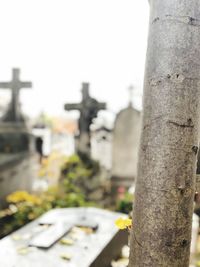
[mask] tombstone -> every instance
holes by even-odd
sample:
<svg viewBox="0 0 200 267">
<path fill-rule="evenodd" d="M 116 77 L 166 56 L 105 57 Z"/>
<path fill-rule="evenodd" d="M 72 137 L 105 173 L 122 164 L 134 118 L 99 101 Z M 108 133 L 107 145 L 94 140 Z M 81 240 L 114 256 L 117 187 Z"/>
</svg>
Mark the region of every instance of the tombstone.
<svg viewBox="0 0 200 267">
<path fill-rule="evenodd" d="M 52 210 L 48 212 L 38 219 L 25 226 L 11 235 L 6 237 L 0 241 L 0 266 L 9 267 L 41 267 L 45 266 L 52 267 L 62 267 L 66 266 L 73 267 L 109 267 L 112 260 L 117 258 L 120 254 L 122 248 L 128 241 L 127 231 L 121 231 L 114 226 L 115 220 L 122 214 L 94 208 L 65 208 Z"/>
<path fill-rule="evenodd" d="M 5 205 L 5 197 L 10 193 L 17 190 L 31 190 L 33 180 L 36 175 L 37 169 L 37 159 L 34 148 L 34 138 L 27 127 L 25 120 L 22 114 L 20 109 L 19 98 L 19 92 L 21 88 L 31 87 L 31 82 L 21 82 L 19 79 L 19 69 L 13 69 L 13 78 L 11 82 L 0 82 L 0 88 L 12 90 L 12 95 L 11 102 L 8 109 L 1 119 L 0 122 L 0 206 Z"/>
<path fill-rule="evenodd" d="M 116 192 L 119 187 L 123 187 L 128 188 L 133 185 L 137 175 L 137 165 L 139 142 L 140 137 L 141 119 L 141 113 L 133 107 L 131 100 L 128 107 L 120 111 L 117 115 L 114 126 L 113 135 L 113 140 L 112 163 L 112 174 L 111 181 L 113 192 Z"/>
<path fill-rule="evenodd" d="M 85 154 L 90 155 L 90 126 L 92 123 L 94 118 L 96 118 L 99 111 L 102 110 L 106 109 L 106 105 L 107 104 L 98 102 L 98 101 L 90 96 L 89 91 L 89 83 L 83 83 L 82 86 L 82 102 L 77 104 L 65 104 L 64 108 L 69 111 L 72 110 L 76 110 L 80 111 L 79 126 L 79 138 L 77 147 L 77 151 L 82 153 Z"/>
<path fill-rule="evenodd" d="M 102 126 L 91 130 L 91 155 L 94 160 L 98 161 L 101 167 L 101 169 L 105 169 L 108 172 L 110 172 L 112 165 L 112 138 L 113 134 L 111 129 L 105 126 Z"/>
<path fill-rule="evenodd" d="M 32 87 L 32 83 L 30 82 L 22 82 L 19 80 L 20 70 L 16 68 L 14 68 L 13 71 L 13 76 L 11 81 L 9 82 L 0 82 L 0 88 L 5 89 L 11 89 L 12 91 L 12 96 L 10 105 L 8 110 L 3 118 L 3 121 L 10 122 L 19 122 L 24 121 L 23 115 L 22 114 L 20 110 L 19 97 L 19 95 L 20 89 L 25 88 L 30 88 Z"/>
</svg>

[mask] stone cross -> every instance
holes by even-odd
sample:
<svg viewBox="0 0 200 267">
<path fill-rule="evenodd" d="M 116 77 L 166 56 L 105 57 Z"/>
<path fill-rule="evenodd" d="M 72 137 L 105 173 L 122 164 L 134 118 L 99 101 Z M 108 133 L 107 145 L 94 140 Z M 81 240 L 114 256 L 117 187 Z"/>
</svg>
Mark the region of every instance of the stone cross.
<svg viewBox="0 0 200 267">
<path fill-rule="evenodd" d="M 12 91 L 12 97 L 11 101 L 10 106 L 6 115 L 5 116 L 4 120 L 7 121 L 16 122 L 23 121 L 23 116 L 21 115 L 19 101 L 19 95 L 20 89 L 25 88 L 30 88 L 32 87 L 32 83 L 30 82 L 21 82 L 19 78 L 20 74 L 20 69 L 14 68 L 12 71 L 12 80 L 9 82 L 0 82 L 0 88 L 7 89 L 11 89 Z"/>
<path fill-rule="evenodd" d="M 78 152 L 81 152 L 86 154 L 90 154 L 90 126 L 92 123 L 93 119 L 97 117 L 98 112 L 101 110 L 105 110 L 106 108 L 106 104 L 104 103 L 99 102 L 95 99 L 92 98 L 89 93 L 89 83 L 83 83 L 82 86 L 82 99 L 81 103 L 73 104 L 65 104 L 64 108 L 69 111 L 72 110 L 76 110 L 80 111 L 79 126 L 79 135 Z"/>
<path fill-rule="evenodd" d="M 133 85 L 131 85 L 128 87 L 129 93 L 129 99 L 130 97 L 129 102 L 129 106 L 132 106 L 133 104 L 133 99 L 134 91 L 135 89 Z"/>
</svg>

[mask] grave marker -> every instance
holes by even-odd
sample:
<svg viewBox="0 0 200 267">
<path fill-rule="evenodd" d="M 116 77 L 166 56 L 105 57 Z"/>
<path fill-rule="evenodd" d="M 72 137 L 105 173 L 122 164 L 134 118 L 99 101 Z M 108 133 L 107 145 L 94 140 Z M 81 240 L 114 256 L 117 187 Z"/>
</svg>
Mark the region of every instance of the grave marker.
<svg viewBox="0 0 200 267">
<path fill-rule="evenodd" d="M 130 86 L 129 88 L 130 94 L 130 98 L 128 107 L 120 111 L 117 115 L 114 126 L 113 135 L 113 142 L 112 165 L 112 179 L 111 177 L 113 193 L 115 193 L 118 188 L 121 187 L 129 188 L 133 185 L 137 175 L 137 162 L 139 142 L 140 137 L 141 119 L 141 113 L 133 107 L 132 100 L 134 87 Z"/>
<path fill-rule="evenodd" d="M 30 82 L 21 82 L 19 77 L 20 75 L 20 69 L 14 68 L 12 71 L 12 80 L 9 82 L 0 82 L 0 88 L 5 89 L 11 89 L 12 91 L 12 96 L 10 105 L 7 113 L 5 116 L 4 120 L 7 121 L 17 122 L 23 120 L 23 118 L 20 111 L 19 99 L 19 95 L 20 89 L 25 88 L 30 88 L 32 87 L 32 83 Z"/>
<path fill-rule="evenodd" d="M 44 266 L 53 267 L 62 267 L 66 266 L 73 267 L 109 267 L 111 261 L 120 255 L 121 249 L 128 241 L 127 231 L 121 231 L 114 226 L 114 221 L 123 214 L 103 210 L 95 208 L 66 208 L 64 209 L 56 209 L 48 212 L 38 219 L 25 226 L 10 236 L 5 238 L 0 241 L 0 266 L 9 267 L 40 267 Z M 40 248 L 45 246 L 49 248 L 44 249 Z M 67 263 L 63 258 L 68 258 Z M 64 226 L 59 230 L 60 225 Z M 51 231 L 51 236 L 48 235 Z M 55 227 L 53 231 L 52 226 Z M 92 230 L 88 231 L 90 227 Z M 26 255 L 20 255 L 24 253 Z M 63 235 L 65 235 L 63 240 Z"/>
<path fill-rule="evenodd" d="M 69 111 L 72 110 L 76 110 L 80 111 L 79 126 L 79 139 L 77 151 L 90 155 L 90 126 L 91 125 L 94 118 L 96 118 L 99 111 L 102 110 L 106 109 L 106 104 L 104 103 L 99 102 L 95 99 L 90 96 L 89 91 L 89 83 L 83 83 L 82 86 L 82 99 L 81 103 L 73 104 L 65 104 L 64 108 Z"/>
<path fill-rule="evenodd" d="M 33 136 L 27 126 L 20 110 L 19 97 L 19 93 L 21 88 L 30 88 L 33 84 L 30 82 L 21 82 L 19 78 L 20 73 L 20 69 L 13 69 L 13 76 L 11 82 L 0 82 L 0 88 L 12 90 L 12 95 L 11 102 L 7 111 L 0 120 L 0 208 L 6 204 L 5 201 L 6 196 L 14 191 L 20 190 L 24 190 L 31 191 L 34 178 L 37 177 L 38 167 L 38 160 L 37 156 L 35 152 L 35 141 Z"/>
</svg>

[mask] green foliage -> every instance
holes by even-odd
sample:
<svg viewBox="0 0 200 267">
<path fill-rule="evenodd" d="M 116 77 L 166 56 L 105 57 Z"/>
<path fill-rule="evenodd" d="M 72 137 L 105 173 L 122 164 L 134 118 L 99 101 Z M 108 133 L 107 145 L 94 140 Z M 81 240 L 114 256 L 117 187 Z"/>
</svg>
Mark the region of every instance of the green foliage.
<svg viewBox="0 0 200 267">
<path fill-rule="evenodd" d="M 93 203 L 90 202 L 86 196 L 85 192 L 83 189 L 87 180 L 91 180 L 93 176 L 98 173 L 99 167 L 97 163 L 87 158 L 81 159 L 79 156 L 75 155 L 68 159 L 62 168 L 62 173 L 60 183 L 56 186 L 49 188 L 49 190 L 39 196 L 31 195 L 26 192 L 22 191 L 15 192 L 7 197 L 7 201 L 9 205 L 8 209 L 0 211 L 0 238 L 10 233 L 38 217 L 49 210 L 55 208 L 77 207 L 86 206 L 91 206 Z"/>
<path fill-rule="evenodd" d="M 75 155 L 71 157 L 70 158 L 63 167 L 62 169 L 61 182 L 63 184 L 63 188 L 65 192 L 65 193 L 69 193 L 72 191 L 76 193 L 85 198 L 86 201 L 90 201 L 89 196 L 88 198 L 88 193 L 94 189 L 94 188 L 99 186 L 99 179 L 98 175 L 100 170 L 99 164 L 95 161 L 91 159 L 86 155 L 85 154 L 81 154 L 80 156 Z"/>
<path fill-rule="evenodd" d="M 117 206 L 117 211 L 127 214 L 128 214 L 132 211 L 133 203 L 133 195 L 127 192 L 124 196 L 123 199 L 119 200 Z"/>
</svg>

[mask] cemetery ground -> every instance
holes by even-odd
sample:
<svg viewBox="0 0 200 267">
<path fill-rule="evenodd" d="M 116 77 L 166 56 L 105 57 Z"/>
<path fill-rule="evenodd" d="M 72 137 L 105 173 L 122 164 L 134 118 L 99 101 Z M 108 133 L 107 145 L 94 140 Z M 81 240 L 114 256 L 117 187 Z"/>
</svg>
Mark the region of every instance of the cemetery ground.
<svg viewBox="0 0 200 267">
<path fill-rule="evenodd" d="M 1 237 L 4 241 L 8 236 L 16 245 L 16 250 L 19 255 L 24 257 L 32 251 L 28 245 L 21 245 L 24 239 L 30 238 L 31 230 L 29 231 L 29 223 L 33 223 L 44 214 L 52 210 L 56 210 L 62 208 L 83 207 L 86 209 L 90 207 L 102 208 L 108 210 L 129 213 L 132 207 L 132 195 L 128 194 L 120 194 L 120 199 L 116 206 L 111 206 L 110 193 L 110 188 L 109 183 L 100 178 L 100 170 L 99 165 L 96 161 L 92 160 L 86 156 L 82 158 L 76 155 L 69 157 L 64 156 L 58 152 L 53 152 L 49 157 L 43 158 L 40 170 L 39 169 L 38 178 L 34 184 L 34 192 L 31 194 L 25 191 L 17 191 L 9 195 L 6 199 L 8 206 L 0 211 L 0 229 Z M 117 234 L 121 232 L 115 225 L 115 221 L 120 215 L 113 214 L 108 221 L 109 228 L 114 229 L 113 235 Z M 61 246 L 72 246 L 67 236 L 57 242 Z M 90 227 L 93 221 L 90 221 L 86 228 L 77 230 L 75 225 L 75 232 L 83 230 L 87 232 L 91 232 Z M 121 266 L 115 260 L 117 256 L 113 253 L 113 266 Z M 64 253 L 61 261 L 70 261 Z M 127 231 L 123 230 L 121 235 L 126 237 Z M 45 226 L 40 228 L 41 232 L 46 229 Z M 127 254 L 126 247 L 124 249 L 125 256 Z M 124 245 L 127 243 L 122 237 Z M 121 240 L 115 241 L 120 244 Z M 27 230 L 23 232 L 24 226 Z M 123 261 L 128 262 L 125 258 Z M 120 264 L 123 263 L 120 259 Z M 119 250 L 118 255 L 120 255 Z"/>
<path fill-rule="evenodd" d="M 84 207 L 85 210 L 91 207 L 110 209 L 128 214 L 132 208 L 132 202 L 133 198 L 132 194 L 127 194 L 119 193 L 119 200 L 115 207 L 110 205 L 109 192 L 110 189 L 107 184 L 102 184 L 99 180 L 98 176 L 100 171 L 98 163 L 88 158 L 82 158 L 76 155 L 69 157 L 64 156 L 58 152 L 53 152 L 49 157 L 43 158 L 41 166 L 38 175 L 38 179 L 35 184 L 35 191 L 32 195 L 25 191 L 18 191 L 11 194 L 7 197 L 8 207 L 0 211 L 0 226 L 1 238 L 8 236 L 16 245 L 16 253 L 21 257 L 27 259 L 36 253 L 36 247 L 32 246 L 28 243 L 33 235 L 34 231 L 41 234 L 47 231 L 47 235 L 51 233 L 50 227 L 51 223 L 47 222 L 40 222 L 40 227 L 36 222 L 40 219 L 42 215 L 54 210 L 76 207 L 79 208 Z M 58 263 L 62 266 L 62 262 L 71 262 L 75 252 L 72 249 L 77 239 L 82 238 L 84 244 L 90 242 L 83 238 L 88 238 L 88 234 L 95 232 L 93 228 L 95 223 L 91 219 L 85 223 L 88 225 L 79 227 L 78 223 L 72 228 L 68 234 L 58 240 L 48 241 L 55 242 Z M 124 242 L 123 250 L 117 256 L 113 255 L 110 267 L 126 267 L 128 263 L 129 250 L 128 243 Z M 199 234 L 196 245 L 197 247 L 196 253 L 193 259 L 193 266 L 200 267 L 200 236 Z M 117 233 L 115 221 L 120 215 L 113 215 L 112 219 L 108 221 L 109 227 L 114 228 Z M 125 235 L 128 234 L 128 229 L 121 230 Z M 42 238 L 33 242 L 39 242 L 47 238 Z M 8 246 L 3 244 L 3 250 Z M 118 246 L 112 244 L 110 248 Z M 43 258 L 42 253 L 38 256 Z M 58 228 L 62 229 L 61 224 Z M 74 210 L 73 215 L 77 212 Z M 31 225 L 34 226 L 32 230 Z"/>
</svg>

